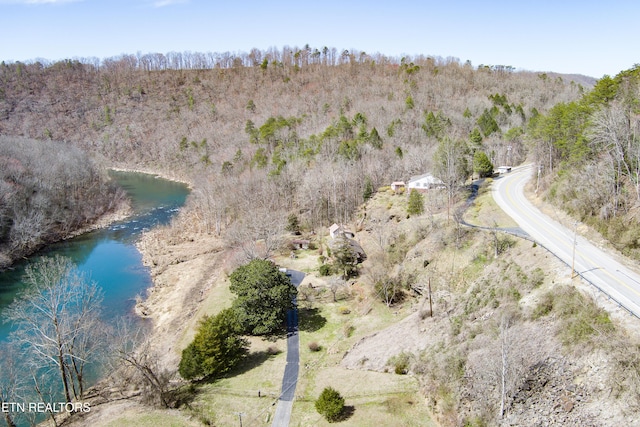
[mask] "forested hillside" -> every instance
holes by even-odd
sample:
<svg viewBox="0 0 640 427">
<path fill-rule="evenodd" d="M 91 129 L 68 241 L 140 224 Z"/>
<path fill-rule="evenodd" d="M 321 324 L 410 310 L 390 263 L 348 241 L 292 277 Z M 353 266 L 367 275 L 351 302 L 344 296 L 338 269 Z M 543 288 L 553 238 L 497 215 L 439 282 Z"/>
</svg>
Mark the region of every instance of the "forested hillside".
<svg viewBox="0 0 640 427">
<path fill-rule="evenodd" d="M 114 211 L 124 200 L 124 192 L 113 186 L 106 175 L 83 150 L 69 144 L 50 141 L 44 142 L 14 137 L 0 136 L 0 270 L 16 259 L 32 252 L 45 244 L 67 237 L 73 232 L 92 223 L 105 213 Z"/>
<path fill-rule="evenodd" d="M 453 59 L 425 57 L 391 58 L 354 51 L 319 50 L 305 47 L 232 55 L 181 54 L 124 56 L 101 61 L 66 61 L 54 63 L 0 64 L 0 133 L 46 140 L 64 140 L 111 160 L 114 164 L 174 171 L 195 183 L 194 202 L 205 230 L 220 232 L 226 227 L 236 230 L 234 241 L 246 227 L 232 227 L 232 222 L 242 225 L 242 213 L 250 210 L 265 220 L 262 228 L 281 225 L 289 213 L 299 214 L 303 222 L 312 226 L 347 220 L 362 201 L 366 189 L 438 169 L 432 158 L 439 144 L 447 153 L 465 158 L 457 171 L 448 171 L 447 183 L 454 185 L 471 169 L 474 152 L 483 151 L 494 165 L 522 162 L 527 152 L 524 137 L 530 121 L 559 103 L 576 101 L 586 90 L 579 84 L 560 76 L 516 71 L 510 66 L 476 66 Z"/>
<path fill-rule="evenodd" d="M 540 168 L 549 197 L 578 219 L 588 223 L 596 228 L 621 251 L 636 258 L 640 259 L 640 224 L 638 215 L 640 207 L 640 65 L 611 77 L 607 76 L 599 81 L 594 89 L 576 101 L 558 104 L 547 114 L 533 121 L 529 138 L 532 143 L 532 153 Z"/>
<path fill-rule="evenodd" d="M 167 385 L 200 314 L 215 314 L 231 298 L 225 290 L 228 274 L 239 259 L 268 258 L 306 273 L 309 281 L 298 288 L 303 337 L 309 349 L 300 352 L 302 370 L 294 415 L 304 425 L 315 411 L 306 409 L 321 381 L 349 383 L 352 398 L 364 399 L 353 371 L 378 371 L 389 376 L 411 374 L 420 386 L 400 395 L 384 384 L 371 400 L 354 400 L 353 421 L 383 411 L 385 421 L 428 408 L 429 416 L 442 425 L 618 425 L 620 420 L 638 419 L 638 357 L 636 340 L 619 324 L 626 314 L 593 298 L 568 276 L 569 271 L 536 243 L 460 226 L 451 219 L 450 205 L 460 199 L 470 176 L 490 176 L 494 167 L 533 161 L 539 166 L 539 190 L 609 235 L 622 251 L 636 249 L 639 163 L 638 68 L 593 83 L 584 77 L 515 71 L 511 66 L 475 66 L 452 59 L 425 57 L 388 58 L 380 55 L 304 47 L 221 55 L 181 54 L 124 56 L 105 60 L 0 64 L 0 132 L 10 143 L 0 155 L 3 173 L 24 165 L 45 175 L 21 181 L 26 195 L 47 193 L 24 182 L 55 182 L 64 195 L 38 204 L 33 196 L 23 210 L 50 219 L 67 209 L 56 201 L 89 198 L 69 176 L 93 156 L 115 166 L 149 169 L 189 180 L 193 187 L 189 205 L 172 226 L 146 234 L 141 244 L 157 286 L 139 306 L 157 323 L 153 338 L 139 350 L 166 375 Z M 194 401 L 179 407 L 206 424 L 235 424 L 238 409 L 263 416 L 273 405 L 255 396 L 255 389 L 278 388 L 280 377 L 269 370 L 270 361 L 285 360 L 275 344 L 264 351 L 252 349 L 255 364 L 225 378 L 232 392 L 229 402 L 215 383 L 189 384 Z M 325 228 L 333 222 L 353 225 L 364 258 L 341 262 L 341 246 L 329 246 Z M 489 226 L 512 226 L 493 202 L 488 179 L 465 215 Z M 385 186 L 427 172 L 440 178 L 447 190 L 406 196 Z M 285 231 L 304 234 L 308 247 L 282 245 Z M 49 149 L 70 164 L 53 169 Z M 2 195 L 19 185 L 5 177 Z M 257 378 L 248 386 L 239 379 L 251 371 Z M 3 220 L 3 239 L 16 220 Z M 36 153 L 30 160 L 16 154 L 29 151 Z M 32 138 L 23 147 L 17 137 Z M 99 176 L 90 169 L 80 176 Z M 136 381 L 123 376 L 127 387 Z M 89 201 L 82 209 L 96 210 Z"/>
</svg>

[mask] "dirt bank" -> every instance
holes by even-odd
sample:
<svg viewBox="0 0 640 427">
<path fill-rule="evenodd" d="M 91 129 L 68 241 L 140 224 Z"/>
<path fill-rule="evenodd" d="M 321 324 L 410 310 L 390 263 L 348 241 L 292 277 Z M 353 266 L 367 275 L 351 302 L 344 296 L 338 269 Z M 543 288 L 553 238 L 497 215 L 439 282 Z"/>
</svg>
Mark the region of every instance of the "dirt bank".
<svg viewBox="0 0 640 427">
<path fill-rule="evenodd" d="M 154 323 L 151 338 L 162 361 L 161 365 L 169 370 L 176 369 L 182 349 L 191 337 L 185 337 L 185 332 L 205 314 L 212 314 L 218 310 L 207 301 L 213 289 L 224 280 L 223 268 L 225 255 L 222 242 L 218 237 L 205 234 L 194 234 L 180 229 L 160 228 L 147 233 L 142 237 L 137 246 L 143 256 L 143 263 L 149 267 L 154 285 L 136 306 L 136 312 L 139 316 L 151 319 Z M 225 303 L 218 300 L 218 306 Z"/>
<path fill-rule="evenodd" d="M 152 320 L 152 326 L 148 337 L 152 343 L 151 350 L 157 360 L 157 371 L 176 372 L 182 349 L 192 338 L 194 326 L 203 315 L 212 314 L 224 307 L 229 298 L 225 293 L 224 254 L 221 239 L 211 235 L 193 233 L 179 226 L 161 227 L 145 233 L 136 245 L 143 256 L 143 262 L 149 269 L 154 285 L 148 289 L 146 295 L 141 295 L 135 308 L 137 315 Z M 157 410 L 140 402 L 135 388 L 122 393 L 108 376 L 95 386 L 88 401 L 92 408 L 90 413 L 73 417 L 65 425 L 76 426 L 92 425 L 99 426 L 123 425 L 132 421 L 160 414 L 171 415 L 164 411 Z M 183 414 L 173 413 L 177 425 L 200 425 Z"/>
</svg>

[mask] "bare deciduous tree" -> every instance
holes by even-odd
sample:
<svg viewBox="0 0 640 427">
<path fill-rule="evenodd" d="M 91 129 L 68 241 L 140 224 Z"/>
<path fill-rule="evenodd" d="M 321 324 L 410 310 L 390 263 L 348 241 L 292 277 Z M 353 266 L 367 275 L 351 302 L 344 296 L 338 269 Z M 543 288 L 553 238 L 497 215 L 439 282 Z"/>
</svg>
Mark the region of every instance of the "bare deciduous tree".
<svg viewBox="0 0 640 427">
<path fill-rule="evenodd" d="M 192 199 L 193 209 L 198 216 L 199 222 L 204 225 L 204 231 L 208 233 L 213 230 L 220 237 L 223 227 L 227 225 L 227 212 L 229 208 L 226 198 L 226 188 L 223 181 L 217 179 L 209 175 L 202 175 L 197 178 L 197 185 L 192 195 Z"/>
<path fill-rule="evenodd" d="M 466 160 L 467 149 L 463 141 L 446 136 L 440 143 L 434 155 L 434 167 L 436 176 L 442 180 L 447 189 L 448 201 L 448 209 L 450 210 L 452 201 L 461 184 L 465 181 L 469 174 L 468 164 Z"/>
<path fill-rule="evenodd" d="M 0 346 L 0 405 L 4 403 L 19 402 L 21 399 L 21 393 L 24 387 L 24 382 L 23 375 L 18 367 L 18 362 L 21 358 L 17 349 L 10 344 L 4 343 Z M 1 411 L 8 427 L 16 427 L 14 420 L 18 413 L 10 404 Z"/>
<path fill-rule="evenodd" d="M 14 259 L 32 252 L 44 244 L 66 237 L 72 232 L 91 223 L 105 213 L 114 210 L 123 199 L 123 192 L 115 189 L 108 181 L 106 174 L 102 174 L 88 155 L 76 147 L 65 143 L 49 142 L 43 145 L 37 141 L 20 138 L 0 136 L 0 256 Z"/>
<path fill-rule="evenodd" d="M 282 244 L 282 236 L 284 232 L 286 219 L 283 212 L 259 207 L 252 209 L 252 214 L 243 217 L 230 226 L 227 232 L 227 237 L 231 246 L 240 249 L 246 261 L 257 259 L 267 259 Z"/>
<path fill-rule="evenodd" d="M 617 209 L 620 204 L 620 197 L 623 187 L 621 181 L 625 178 L 631 181 L 636 202 L 640 201 L 640 140 L 633 129 L 638 126 L 638 120 L 626 109 L 618 103 L 613 103 L 609 106 L 602 108 L 593 115 L 591 131 L 589 135 L 595 150 L 606 155 L 611 159 L 611 163 L 616 181 L 613 191 L 615 197 L 613 209 Z"/>
<path fill-rule="evenodd" d="M 59 256 L 43 258 L 26 268 L 25 276 L 26 288 L 7 309 L 7 318 L 15 324 L 15 330 L 12 334 L 12 340 L 31 354 L 33 367 L 37 370 L 55 367 L 66 401 L 82 397 L 85 385 L 84 368 L 103 341 L 99 335 L 102 328 L 98 327 L 102 293 L 94 282 L 90 282 L 78 271 L 69 259 Z"/>
<path fill-rule="evenodd" d="M 143 397 L 152 403 L 159 403 L 164 407 L 169 407 L 171 403 L 170 394 L 170 382 L 176 373 L 160 367 L 158 354 L 154 350 L 146 329 L 142 326 L 135 327 L 125 320 L 120 318 L 115 328 L 113 335 L 110 339 L 113 351 L 112 355 L 115 361 L 114 371 L 124 379 L 121 388 L 131 384 L 142 386 L 143 390 Z"/>
<path fill-rule="evenodd" d="M 337 294 L 340 290 L 340 289 L 345 287 L 345 282 L 342 278 L 338 277 L 333 277 L 329 279 L 329 288 L 333 298 L 333 302 L 337 302 Z"/>
<path fill-rule="evenodd" d="M 488 336 L 478 337 L 475 350 L 470 352 L 466 367 L 472 398 L 477 404 L 478 408 L 481 412 L 496 414 L 501 420 L 506 414 L 509 403 L 509 396 L 512 396 L 524 379 L 527 371 L 531 366 L 545 358 L 544 352 L 552 351 L 552 345 L 542 346 L 539 338 L 532 339 L 530 328 L 519 319 L 517 313 L 508 309 L 496 314 L 496 336 Z"/>
</svg>

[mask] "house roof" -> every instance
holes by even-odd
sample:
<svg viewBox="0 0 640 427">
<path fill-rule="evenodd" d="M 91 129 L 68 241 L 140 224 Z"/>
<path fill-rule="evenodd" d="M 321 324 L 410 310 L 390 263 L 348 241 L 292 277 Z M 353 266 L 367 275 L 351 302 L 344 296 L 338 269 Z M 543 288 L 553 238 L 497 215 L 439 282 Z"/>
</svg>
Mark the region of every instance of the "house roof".
<svg viewBox="0 0 640 427">
<path fill-rule="evenodd" d="M 358 258 L 358 262 L 361 262 L 367 259 L 367 255 L 361 245 L 356 241 L 343 235 L 341 235 L 329 243 L 329 244 L 333 251 L 340 247 L 340 245 L 346 244 L 351 250 Z"/>
<path fill-rule="evenodd" d="M 329 229 L 330 234 L 333 238 L 337 235 L 344 235 L 346 234 L 354 236 L 356 234 L 351 231 L 347 229 L 342 225 L 337 225 L 335 222 Z"/>
<path fill-rule="evenodd" d="M 436 185 L 443 184 L 443 181 L 429 173 L 426 174 L 412 177 L 409 181 L 409 185 L 416 182 L 421 181 Z"/>
</svg>

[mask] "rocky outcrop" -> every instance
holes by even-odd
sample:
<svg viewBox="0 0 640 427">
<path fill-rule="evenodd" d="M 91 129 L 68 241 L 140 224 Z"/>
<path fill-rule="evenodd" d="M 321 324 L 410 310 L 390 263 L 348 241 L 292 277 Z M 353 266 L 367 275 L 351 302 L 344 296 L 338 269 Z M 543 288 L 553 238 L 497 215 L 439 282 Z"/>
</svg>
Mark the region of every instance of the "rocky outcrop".
<svg viewBox="0 0 640 427">
<path fill-rule="evenodd" d="M 516 426 L 527 425 L 532 427 L 537 426 L 601 426 L 602 424 L 583 407 L 589 397 L 589 393 L 585 384 L 576 384 L 573 364 L 559 357 L 545 360 L 532 366 L 524 380 L 512 398 L 506 416 L 501 424 L 505 426 Z"/>
</svg>

